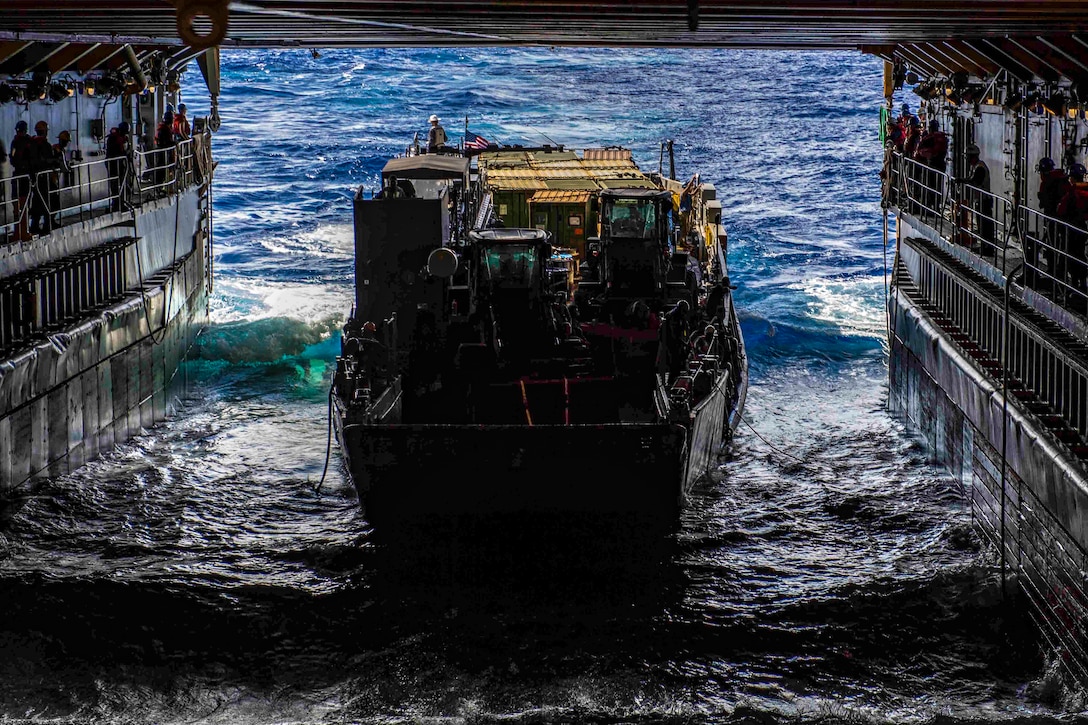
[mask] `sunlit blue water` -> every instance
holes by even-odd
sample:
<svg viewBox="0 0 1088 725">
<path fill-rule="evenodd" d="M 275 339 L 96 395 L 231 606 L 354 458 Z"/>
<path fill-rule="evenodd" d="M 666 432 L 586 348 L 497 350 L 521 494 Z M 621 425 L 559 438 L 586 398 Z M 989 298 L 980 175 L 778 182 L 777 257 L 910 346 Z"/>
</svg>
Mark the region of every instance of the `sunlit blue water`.
<svg viewBox="0 0 1088 725">
<path fill-rule="evenodd" d="M 997 571 L 974 535 L 956 484 L 927 462 L 924 451 L 886 410 L 885 259 L 878 194 L 881 63 L 858 53 L 538 49 L 297 51 L 224 52 L 223 126 L 215 137 L 215 289 L 191 398 L 177 417 L 78 472 L 45 486 L 0 529 L 0 718 L 46 721 L 265 723 L 298 722 L 952 722 L 1065 720 L 1077 706 L 1054 696 L 1030 628 L 1004 605 Z M 697 174 L 717 187 L 730 237 L 729 257 L 751 361 L 748 422 L 670 541 L 646 551 L 609 541 L 554 564 L 555 540 L 498 560 L 467 561 L 457 546 L 387 551 L 376 546 L 334 449 L 329 477 L 317 492 L 326 452 L 326 397 L 338 326 L 352 301 L 351 196 L 359 184 L 374 189 L 384 160 L 406 148 L 432 112 L 440 115 L 451 138 L 470 130 L 502 143 L 628 146 L 644 168 L 658 168 L 661 140 L 675 139 L 678 177 Z M 191 116 L 207 113 L 196 70 L 185 77 Z"/>
</svg>

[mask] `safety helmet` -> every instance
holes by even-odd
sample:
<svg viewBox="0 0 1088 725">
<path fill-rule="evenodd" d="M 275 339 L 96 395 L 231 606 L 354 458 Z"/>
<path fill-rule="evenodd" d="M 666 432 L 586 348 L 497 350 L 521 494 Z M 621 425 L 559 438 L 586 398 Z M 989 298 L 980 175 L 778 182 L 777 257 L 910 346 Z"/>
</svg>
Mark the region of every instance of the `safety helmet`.
<svg viewBox="0 0 1088 725">
<path fill-rule="evenodd" d="M 68 130 L 61 130 L 58 135 L 58 141 L 70 141 L 71 137 Z"/>
<path fill-rule="evenodd" d="M 188 109 L 187 108 L 186 104 L 182 103 L 177 106 L 177 110 L 180 112 L 186 111 Z"/>
<path fill-rule="evenodd" d="M 165 111 L 168 112 L 173 113 L 174 109 L 174 105 L 171 103 L 167 103 L 165 107 Z"/>
<path fill-rule="evenodd" d="M 936 119 L 930 119 L 928 126 L 930 131 L 938 131 L 940 128 L 940 122 Z"/>
<path fill-rule="evenodd" d="M 901 105 L 901 109 L 904 114 L 906 114 L 910 112 L 909 105 L 910 104 L 904 103 Z"/>
<path fill-rule="evenodd" d="M 15 128 L 16 132 L 26 132 L 28 128 L 27 122 L 23 120 L 19 120 L 16 124 Z"/>
<path fill-rule="evenodd" d="M 1044 173 L 1051 171 L 1055 168 L 1055 164 L 1053 160 L 1048 157 L 1043 157 L 1038 162 L 1036 167 L 1037 171 Z"/>
<path fill-rule="evenodd" d="M 920 120 L 915 116 L 911 116 L 909 123 L 911 127 L 920 127 Z"/>
<path fill-rule="evenodd" d="M 432 123 L 436 123 L 440 121 L 439 117 L 437 115 L 433 114 L 429 117 L 428 122 Z"/>
<path fill-rule="evenodd" d="M 45 133 L 48 129 L 48 125 L 46 121 L 42 120 L 36 123 L 34 128 L 36 133 Z"/>
<path fill-rule="evenodd" d="M 169 123 L 173 121 L 174 116 L 172 111 L 168 110 L 164 112 L 164 113 L 162 118 L 163 122 Z"/>
<path fill-rule="evenodd" d="M 118 132 L 122 134 L 127 134 L 129 130 L 129 124 L 125 121 L 121 121 L 116 127 Z"/>
<path fill-rule="evenodd" d="M 1081 163 L 1075 163 L 1070 167 L 1069 176 L 1079 180 L 1083 179 L 1086 173 L 1086 167 Z"/>
<path fill-rule="evenodd" d="M 980 149 L 977 144 L 971 143 L 966 148 L 966 156 L 980 156 Z"/>
</svg>

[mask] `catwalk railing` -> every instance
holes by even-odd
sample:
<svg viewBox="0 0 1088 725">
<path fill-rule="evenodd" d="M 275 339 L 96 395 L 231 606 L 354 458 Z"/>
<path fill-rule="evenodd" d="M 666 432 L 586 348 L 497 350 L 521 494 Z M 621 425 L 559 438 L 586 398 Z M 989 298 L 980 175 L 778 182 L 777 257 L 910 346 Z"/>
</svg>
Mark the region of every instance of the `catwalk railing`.
<svg viewBox="0 0 1088 725">
<path fill-rule="evenodd" d="M 159 197 L 175 193 L 202 182 L 210 169 L 210 133 L 184 140 L 169 148 L 138 151 L 119 159 L 98 159 L 60 169 L 46 169 L 33 174 L 16 175 L 0 182 L 3 193 L 0 199 L 0 245 L 29 241 L 54 229 L 113 212 L 128 210 Z"/>
<path fill-rule="evenodd" d="M 50 215 L 50 223 L 38 231 L 44 232 L 116 211 L 131 211 L 152 200 L 178 193 L 211 177 L 210 134 L 181 142 L 174 148 L 134 154 L 130 161 L 105 160 L 76 165 L 64 171 L 43 171 L 32 179 L 28 176 L 12 179 L 11 190 L 26 192 L 26 196 L 3 205 L 5 212 L 14 206 L 15 211 L 0 229 L 0 245 L 33 240 L 29 228 L 33 212 L 42 213 L 42 203 Z M 39 265 L 14 275 L 0 277 L 0 353 L 11 354 L 45 336 L 77 323 L 88 313 L 119 301 L 132 285 L 133 273 L 143 276 L 136 239 L 128 235 Z M 206 208 L 203 220 L 206 243 L 210 243 L 210 208 Z"/>
<path fill-rule="evenodd" d="M 1088 268 L 1085 257 L 1085 243 L 1088 239 L 1088 230 L 1022 204 L 1017 207 L 1008 198 L 988 192 L 898 153 L 889 153 L 884 172 L 884 198 L 886 203 L 918 218 L 951 242 L 972 250 L 988 260 L 1005 275 L 1016 275 L 1022 257 L 1024 285 L 1071 311 L 1083 316 L 1088 310 L 1088 290 L 1085 286 Z"/>
<path fill-rule="evenodd" d="M 1088 367 L 1085 362 L 1049 341 L 1046 331 L 1039 328 L 1029 319 L 1016 314 L 1008 314 L 1002 295 L 958 274 L 932 257 L 920 255 L 915 282 L 921 296 L 956 327 L 960 345 L 972 351 L 976 350 L 1000 366 L 994 368 L 996 376 L 1008 375 L 1014 389 L 1034 398 L 1038 415 L 1059 416 L 1068 428 L 1063 443 L 1077 448 L 1088 444 Z"/>
<path fill-rule="evenodd" d="M 13 276 L 0 279 L 0 352 L 16 348 L 44 334 L 57 331 L 78 321 L 83 313 L 120 300 L 126 291 L 127 250 L 137 243 L 137 239 L 129 237 L 108 243 Z"/>
</svg>

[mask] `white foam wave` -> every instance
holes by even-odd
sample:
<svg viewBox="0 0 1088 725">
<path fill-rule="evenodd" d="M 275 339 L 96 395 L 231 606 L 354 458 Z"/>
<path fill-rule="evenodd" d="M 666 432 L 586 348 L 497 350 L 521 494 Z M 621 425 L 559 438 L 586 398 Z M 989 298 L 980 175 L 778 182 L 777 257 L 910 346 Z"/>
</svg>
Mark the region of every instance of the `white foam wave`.
<svg viewBox="0 0 1088 725">
<path fill-rule="evenodd" d="M 883 306 L 884 290 L 883 281 L 880 277 L 856 276 L 842 279 L 810 278 L 788 286 L 792 289 L 800 291 L 808 298 L 806 304 L 811 318 L 836 325 L 842 335 L 883 338 L 886 332 L 886 320 Z"/>
<path fill-rule="evenodd" d="M 237 278 L 217 280 L 215 292 L 211 301 L 211 321 L 218 324 L 241 321 L 251 321 L 268 318 L 282 317 L 311 322 L 346 316 L 352 304 L 353 290 L 350 285 L 287 283 Z"/>
</svg>

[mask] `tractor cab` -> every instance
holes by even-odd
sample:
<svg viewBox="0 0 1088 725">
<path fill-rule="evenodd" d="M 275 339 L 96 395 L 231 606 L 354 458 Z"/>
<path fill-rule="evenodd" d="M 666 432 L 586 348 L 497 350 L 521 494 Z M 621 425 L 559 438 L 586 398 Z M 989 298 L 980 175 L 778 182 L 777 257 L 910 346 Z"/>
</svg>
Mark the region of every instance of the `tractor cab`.
<svg viewBox="0 0 1088 725">
<path fill-rule="evenodd" d="M 556 298 L 550 282 L 549 262 L 552 252 L 549 233 L 543 230 L 524 228 L 500 228 L 470 231 L 468 236 L 471 253 L 471 263 L 473 308 L 475 316 L 494 337 L 494 347 L 501 362 L 512 363 L 516 366 L 543 355 L 549 355 L 554 342 L 552 308 Z"/>
<path fill-rule="evenodd" d="M 600 251 L 597 261 L 597 277 L 607 290 L 610 298 L 617 300 L 630 300 L 663 301 L 666 297 L 667 280 L 674 243 L 673 195 L 669 190 L 632 188 L 603 190 L 600 194 Z"/>
<path fill-rule="evenodd" d="M 545 273 L 547 261 L 551 254 L 550 234 L 544 230 L 534 229 L 514 229 L 499 228 L 470 231 L 468 236 L 475 261 L 475 289 L 478 297 L 492 297 L 499 295 L 524 298 L 528 303 L 544 294 L 546 283 Z"/>
</svg>

